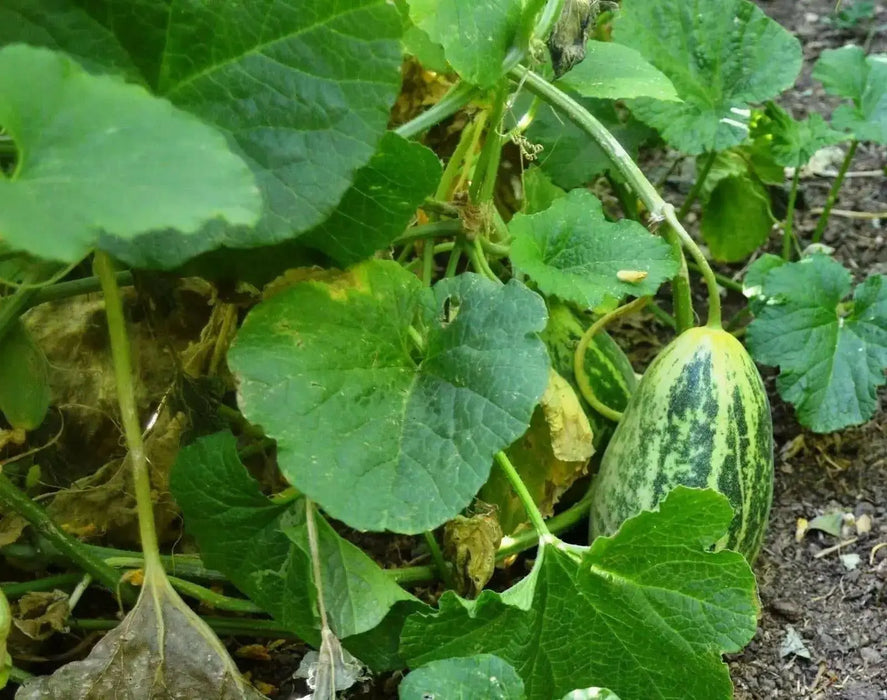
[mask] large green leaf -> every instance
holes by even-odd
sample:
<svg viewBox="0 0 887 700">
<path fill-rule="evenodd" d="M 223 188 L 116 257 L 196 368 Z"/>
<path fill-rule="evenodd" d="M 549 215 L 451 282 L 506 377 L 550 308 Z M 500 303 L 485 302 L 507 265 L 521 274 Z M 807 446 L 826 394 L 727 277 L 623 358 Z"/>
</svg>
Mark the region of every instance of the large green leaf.
<svg viewBox="0 0 887 700">
<path fill-rule="evenodd" d="M 119 72 L 137 81 L 141 79 L 139 71 L 128 54 L 111 31 L 70 0 L 5 0 L 0 7 L 0 47 L 8 44 L 23 43 L 64 51 L 90 72 Z"/>
<path fill-rule="evenodd" d="M 715 260 L 733 262 L 744 260 L 768 239 L 773 222 L 767 190 L 761 184 L 747 175 L 725 177 L 719 181 L 709 196 L 704 208 L 701 229 L 712 256 Z"/>
<path fill-rule="evenodd" d="M 640 53 L 629 47 L 611 42 L 588 41 L 585 58 L 557 81 L 558 85 L 585 97 L 608 99 L 619 99 L 646 97 L 669 101 L 679 101 L 675 88 L 667 77 L 644 59 Z"/>
<path fill-rule="evenodd" d="M 662 0 L 623 0 L 621 14 L 614 25 L 614 39 L 637 50 L 672 81 L 683 103 L 665 102 L 644 97 L 629 103 L 635 115 L 652 126 L 675 148 L 691 154 L 724 149 L 740 143 L 748 133 L 748 105 L 768 99 L 791 86 L 800 71 L 802 56 L 799 41 L 747 0 L 689 0 L 685 2 Z"/>
<path fill-rule="evenodd" d="M 170 487 L 184 514 L 187 530 L 197 538 L 203 561 L 210 567 L 223 572 L 234 584 L 281 623 L 315 645 L 320 642 L 320 624 L 312 575 L 303 497 L 291 502 L 276 502 L 265 497 L 238 457 L 235 438 L 229 433 L 218 433 L 200 439 L 181 450 L 172 471 Z M 324 519 L 317 517 L 317 523 L 323 590 L 331 628 L 339 639 L 363 633 L 377 626 L 397 601 L 417 600 L 398 586 L 360 549 L 340 537 Z"/>
<path fill-rule="evenodd" d="M 399 686 L 398 693 L 399 700 L 428 700 L 436 698 L 483 698 L 487 700 L 521 700 L 525 698 L 523 681 L 513 668 L 500 658 L 486 653 L 474 656 L 446 659 L 431 662 L 417 669 L 406 676 Z"/>
<path fill-rule="evenodd" d="M 0 179 L 0 231 L 6 244 L 47 259 L 73 262 L 85 256 L 96 243 L 102 229 L 127 238 L 154 228 L 171 227 L 193 234 L 206 220 L 220 216 L 235 224 L 252 224 L 260 214 L 261 202 L 249 169 L 229 150 L 223 137 L 194 117 L 147 93 L 144 89 L 110 77 L 90 75 L 70 59 L 56 52 L 18 44 L 0 49 L 0 122 L 14 138 L 20 158 L 10 179 Z"/>
<path fill-rule="evenodd" d="M 51 389 L 49 383 L 49 364 L 46 357 L 20 319 L 14 319 L 9 327 L 0 338 L 0 411 L 11 426 L 31 431 L 43 422 L 51 402 Z"/>
<path fill-rule="evenodd" d="M 852 133 L 855 139 L 887 144 L 887 54 L 866 55 L 862 48 L 855 46 L 846 46 L 838 49 L 824 51 L 814 67 L 813 77 L 821 81 L 828 93 L 851 99 L 851 104 L 840 105 L 832 115 L 832 123 L 835 127 Z"/>
<path fill-rule="evenodd" d="M 303 282 L 258 304 L 247 317 L 229 353 L 229 363 L 239 379 L 239 402 L 244 415 L 278 441 L 278 459 L 285 477 L 333 516 L 356 528 L 414 533 L 436 527 L 466 506 L 489 475 L 493 455 L 524 433 L 549 377 L 545 347 L 535 334 L 545 326 L 546 313 L 542 299 L 514 280 L 503 287 L 471 273 L 441 281 L 431 290 L 423 288 L 417 279 L 394 262 L 371 261 L 324 280 Z"/>
<path fill-rule="evenodd" d="M 401 25 L 396 9 L 385 0 L 356 0 L 329 2 L 325 0 L 261 0 L 251 3 L 198 0 L 180 4 L 158 0 L 66 0 L 71 7 L 83 7 L 116 36 L 153 90 L 219 128 L 253 171 L 264 198 L 264 212 L 257 228 L 211 229 L 180 251 L 178 262 L 219 246 L 256 247 L 290 239 L 320 224 L 330 214 L 353 181 L 356 170 L 368 162 L 386 128 L 389 112 L 400 87 Z M 56 46 L 77 55 L 81 41 L 80 33 L 59 31 L 51 37 Z M 43 25 L 57 26 L 56 14 L 36 18 Z M 27 40 L 37 41 L 29 31 Z"/>
<path fill-rule="evenodd" d="M 389 131 L 380 143 L 379 149 L 367 165 L 357 172 L 354 182 L 330 217 L 323 223 L 305 235 L 303 242 L 326 253 L 339 264 L 344 266 L 366 259 L 378 250 L 391 245 L 395 238 L 402 234 L 424 199 L 433 193 L 441 176 L 441 163 L 432 151 L 418 143 L 408 141 Z"/>
<path fill-rule="evenodd" d="M 528 698 L 543 700 L 559 697 L 578 686 L 606 686 L 624 698 L 671 698 L 685 700 L 717 700 L 731 697 L 732 687 L 721 653 L 738 651 L 755 633 L 757 612 L 753 574 L 742 556 L 732 551 L 706 551 L 724 534 L 732 516 L 726 497 L 715 492 L 678 487 L 660 506 L 659 512 L 645 512 L 626 522 L 614 537 L 597 539 L 590 548 L 581 548 L 555 541 L 541 548 L 531 575 L 501 594 L 485 590 L 475 602 L 461 599 L 451 592 L 444 593 L 437 614 L 416 614 L 407 619 L 402 638 L 402 651 L 412 667 L 438 659 L 484 653 L 498 655 L 521 673 Z"/>
<path fill-rule="evenodd" d="M 669 246 L 660 238 L 651 234 L 638 222 L 627 220 L 612 223 L 605 220 L 600 201 L 586 190 L 573 190 L 546 210 L 533 215 L 516 214 L 509 224 L 509 231 L 513 237 L 511 258 L 515 265 L 535 282 L 544 294 L 557 296 L 586 308 L 591 308 L 626 295 L 642 296 L 655 293 L 661 283 L 675 274 L 677 266 Z M 635 282 L 621 281 L 618 275 L 620 271 L 643 272 L 647 276 Z"/>
<path fill-rule="evenodd" d="M 749 327 L 748 342 L 751 353 L 758 362 L 781 367 L 776 386 L 784 399 L 795 405 L 800 423 L 817 432 L 828 432 L 863 423 L 872 417 L 877 407 L 877 387 L 885 383 L 884 371 L 887 366 L 887 275 L 873 275 L 855 288 L 851 302 L 844 299 L 851 292 L 851 274 L 837 262 L 825 255 L 815 255 L 800 262 L 776 266 L 766 272 L 757 294 L 757 317 Z"/>
<path fill-rule="evenodd" d="M 538 164 L 557 186 L 568 190 L 583 186 L 593 181 L 596 176 L 613 168 L 610 159 L 587 133 L 558 113 L 550 106 L 543 104 L 539 108 L 527 134 L 530 140 L 545 147 L 538 159 Z M 654 135 L 651 129 L 632 117 L 623 110 L 617 110 L 613 102 L 576 96 L 577 100 L 599 120 L 617 139 L 630 156 L 636 157 L 640 145 Z"/>
<path fill-rule="evenodd" d="M 502 76 L 502 65 L 508 51 L 518 38 L 521 27 L 523 3 L 515 0 L 409 0 L 411 18 L 417 27 L 427 33 L 431 40 L 443 46 L 447 60 L 465 81 L 485 87 L 493 86 Z"/>
<path fill-rule="evenodd" d="M 215 257 L 234 257 L 237 279 L 249 279 L 251 268 L 269 267 L 268 263 L 283 262 L 278 271 L 297 266 L 307 246 L 324 252 L 342 266 L 368 258 L 376 251 L 387 246 L 405 230 L 416 209 L 433 190 L 440 178 L 441 168 L 438 158 L 426 147 L 387 132 L 371 160 L 355 174 L 355 180 L 331 215 L 321 224 L 304 234 L 300 239 L 262 248 L 234 251 L 243 242 L 238 229 L 217 225 L 205 227 L 200 237 L 185 238 L 172 231 L 152 233 L 127 242 L 107 236 L 100 239 L 104 248 L 128 264 L 136 267 L 173 270 L 206 251 L 216 251 Z M 215 271 L 221 266 L 213 259 L 203 277 Z"/>
</svg>

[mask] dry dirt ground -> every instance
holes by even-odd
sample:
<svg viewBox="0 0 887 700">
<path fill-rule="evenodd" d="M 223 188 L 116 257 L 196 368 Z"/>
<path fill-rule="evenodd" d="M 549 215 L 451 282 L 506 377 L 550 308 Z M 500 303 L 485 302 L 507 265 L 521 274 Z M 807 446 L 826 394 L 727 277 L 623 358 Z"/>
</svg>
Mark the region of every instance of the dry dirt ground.
<svg viewBox="0 0 887 700">
<path fill-rule="evenodd" d="M 785 698 L 872 700 L 887 699 L 887 414 L 883 406 L 875 420 L 863 427 L 821 437 L 800 429 L 789 408 L 771 390 L 776 438 L 776 485 L 774 505 L 765 548 L 756 565 L 763 611 L 757 635 L 745 651 L 729 660 L 738 700 Z M 875 21 L 852 29 L 836 29 L 823 21 L 834 7 L 834 0 L 760 0 L 759 6 L 802 39 L 806 69 L 794 89 L 779 101 L 800 117 L 814 110 L 828 115 L 834 103 L 809 77 L 812 65 L 824 49 L 870 41 L 872 52 L 887 52 L 887 3 L 877 3 Z M 872 273 L 887 273 L 887 234 L 880 220 L 839 217 L 832 218 L 825 241 L 836 249 L 835 255 L 860 278 Z M 837 207 L 856 212 L 887 212 L 887 186 L 882 171 L 887 161 L 883 147 L 862 147 L 850 169 L 859 175 L 847 179 Z M 801 231 L 811 229 L 831 181 L 827 176 L 803 182 L 806 210 L 799 212 Z M 813 530 L 798 540 L 797 521 L 835 512 L 846 514 L 843 531 L 838 537 Z"/>
</svg>

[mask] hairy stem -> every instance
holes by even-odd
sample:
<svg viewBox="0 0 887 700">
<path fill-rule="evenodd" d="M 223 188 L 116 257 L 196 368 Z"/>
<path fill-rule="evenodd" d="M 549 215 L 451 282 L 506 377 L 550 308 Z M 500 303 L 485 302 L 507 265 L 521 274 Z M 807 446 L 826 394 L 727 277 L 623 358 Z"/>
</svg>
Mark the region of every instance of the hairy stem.
<svg viewBox="0 0 887 700">
<path fill-rule="evenodd" d="M 793 230 L 793 222 L 800 175 L 800 165 L 795 170 L 789 195 L 785 220 L 783 227 L 783 239 L 782 256 L 784 260 L 790 261 L 792 248 L 795 243 L 795 238 Z"/>
<path fill-rule="evenodd" d="M 838 194 L 850 165 L 860 142 L 852 140 L 835 180 L 830 188 L 825 206 L 812 237 L 812 243 L 819 243 L 827 226 L 831 211 L 837 201 Z"/>
<path fill-rule="evenodd" d="M 716 159 L 717 155 L 717 151 L 710 151 L 707 155 L 702 168 L 698 173 L 695 181 L 680 209 L 677 214 L 678 220 L 683 220 L 698 197 Z"/>
<path fill-rule="evenodd" d="M 105 252 L 96 251 L 94 261 L 94 270 L 100 280 L 105 299 L 105 309 L 108 325 L 118 400 L 124 432 L 132 468 L 140 537 L 145 560 L 145 575 L 149 580 L 154 576 L 165 576 L 161 560 L 155 525 L 149 470 L 136 407 L 131 356 L 122 303 L 111 259 Z"/>
<path fill-rule="evenodd" d="M 429 128 L 451 116 L 468 104 L 478 93 L 477 89 L 467 83 L 461 82 L 453 86 L 443 98 L 427 110 L 394 130 L 399 136 L 409 139 L 414 138 Z"/>
<path fill-rule="evenodd" d="M 546 521 L 546 525 L 550 533 L 556 535 L 572 528 L 585 518 L 591 503 L 590 494 L 565 511 Z M 496 556 L 497 561 L 501 561 L 529 549 L 538 543 L 539 535 L 535 530 L 525 530 L 515 535 L 504 537 Z"/>
<path fill-rule="evenodd" d="M 550 538 L 551 534 L 532 496 L 507 456 L 502 450 L 495 455 L 495 460 L 504 473 L 522 504 L 539 539 Z"/>
<path fill-rule="evenodd" d="M 435 568 L 439 577 L 443 581 L 447 588 L 456 589 L 451 570 L 445 559 L 433 531 L 425 531 L 423 535 Z"/>
</svg>

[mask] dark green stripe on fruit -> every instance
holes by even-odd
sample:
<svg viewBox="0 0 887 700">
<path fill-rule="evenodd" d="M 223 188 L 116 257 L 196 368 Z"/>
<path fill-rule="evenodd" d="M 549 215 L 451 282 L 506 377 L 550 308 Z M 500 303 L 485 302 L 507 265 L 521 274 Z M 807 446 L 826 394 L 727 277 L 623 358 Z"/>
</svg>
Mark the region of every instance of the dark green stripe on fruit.
<svg viewBox="0 0 887 700">
<path fill-rule="evenodd" d="M 753 559 L 760 547 L 772 497 L 773 460 L 772 455 L 772 424 L 765 390 L 753 362 L 739 342 L 721 329 L 697 328 L 685 332 L 663 350 L 642 378 L 604 455 L 600 470 L 592 486 L 591 526 L 593 535 L 613 533 L 624 520 L 645 509 L 652 509 L 677 485 L 715 488 L 727 496 L 735 511 L 725 544 Z"/>
</svg>

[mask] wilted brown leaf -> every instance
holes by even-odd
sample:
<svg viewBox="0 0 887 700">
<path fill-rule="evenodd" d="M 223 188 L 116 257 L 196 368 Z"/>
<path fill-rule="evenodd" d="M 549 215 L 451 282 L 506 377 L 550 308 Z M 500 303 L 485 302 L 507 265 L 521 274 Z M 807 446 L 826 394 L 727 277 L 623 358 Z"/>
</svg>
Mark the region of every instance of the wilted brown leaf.
<svg viewBox="0 0 887 700">
<path fill-rule="evenodd" d="M 444 555 L 453 565 L 453 571 L 457 593 L 465 597 L 475 598 L 494 574 L 496 554 L 502 539 L 502 531 L 495 513 L 490 510 L 468 517 L 458 516 L 445 525 L 444 534 Z"/>
</svg>

